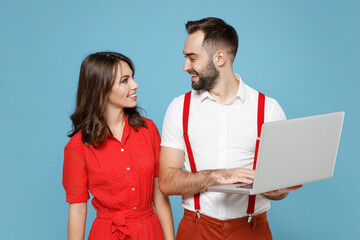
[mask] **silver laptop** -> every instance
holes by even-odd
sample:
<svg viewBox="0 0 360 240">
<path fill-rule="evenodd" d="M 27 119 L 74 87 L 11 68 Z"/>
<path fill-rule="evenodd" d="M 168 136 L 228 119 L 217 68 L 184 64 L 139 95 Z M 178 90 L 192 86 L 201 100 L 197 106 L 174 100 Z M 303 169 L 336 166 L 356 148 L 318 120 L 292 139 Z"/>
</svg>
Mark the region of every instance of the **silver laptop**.
<svg viewBox="0 0 360 240">
<path fill-rule="evenodd" d="M 257 163 L 253 184 L 241 184 L 217 185 L 209 187 L 206 191 L 247 194 L 257 194 L 325 179 L 332 177 L 334 170 L 338 147 L 344 118 L 344 112 L 336 112 L 332 113 L 312 116 L 287 120 L 264 123 L 262 127 Z"/>
</svg>

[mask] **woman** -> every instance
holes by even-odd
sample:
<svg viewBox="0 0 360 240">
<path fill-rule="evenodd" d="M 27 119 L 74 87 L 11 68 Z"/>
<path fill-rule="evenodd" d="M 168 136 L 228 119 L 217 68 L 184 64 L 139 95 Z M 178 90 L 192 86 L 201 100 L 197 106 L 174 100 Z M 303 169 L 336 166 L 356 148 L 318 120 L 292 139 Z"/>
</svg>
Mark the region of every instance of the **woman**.
<svg viewBox="0 0 360 240">
<path fill-rule="evenodd" d="M 168 198 L 161 193 L 158 186 L 158 165 L 160 145 L 160 136 L 154 123 L 149 119 L 141 117 L 137 109 L 136 92 L 138 85 L 133 79 L 134 71 L 133 63 L 124 55 L 112 52 L 100 52 L 88 56 L 81 65 L 77 97 L 76 110 L 71 116 L 74 130 L 69 134 L 71 138 L 65 148 L 63 172 L 63 183 L 66 193 L 67 202 L 69 202 L 68 239 L 84 239 L 89 190 L 94 197 L 92 203 L 97 212 L 97 216 L 90 231 L 89 239 L 163 239 L 163 233 L 166 239 L 174 239 L 174 230 L 170 203 Z M 157 215 L 154 213 L 153 202 Z"/>
</svg>

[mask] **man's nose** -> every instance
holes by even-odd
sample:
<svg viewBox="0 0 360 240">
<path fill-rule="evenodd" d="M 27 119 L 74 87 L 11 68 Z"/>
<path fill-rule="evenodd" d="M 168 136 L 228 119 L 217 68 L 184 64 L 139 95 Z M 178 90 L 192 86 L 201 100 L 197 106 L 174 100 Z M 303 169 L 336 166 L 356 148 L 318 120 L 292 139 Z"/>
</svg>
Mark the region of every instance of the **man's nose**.
<svg viewBox="0 0 360 240">
<path fill-rule="evenodd" d="M 183 71 L 189 71 L 191 68 L 191 66 L 188 59 L 186 59 L 183 67 Z"/>
</svg>

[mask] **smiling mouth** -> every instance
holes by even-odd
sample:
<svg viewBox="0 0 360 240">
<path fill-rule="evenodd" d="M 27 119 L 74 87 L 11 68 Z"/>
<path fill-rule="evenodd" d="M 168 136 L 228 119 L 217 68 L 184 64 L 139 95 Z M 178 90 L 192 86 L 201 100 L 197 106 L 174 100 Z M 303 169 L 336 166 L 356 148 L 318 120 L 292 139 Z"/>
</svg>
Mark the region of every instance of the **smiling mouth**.
<svg viewBox="0 0 360 240">
<path fill-rule="evenodd" d="M 128 97 L 133 98 L 133 97 L 137 97 L 136 93 L 133 94 L 128 96 Z"/>
<path fill-rule="evenodd" d="M 192 72 L 188 72 L 191 76 L 191 80 L 195 80 L 195 77 L 196 79 L 199 75 L 195 72 L 191 71 Z"/>
<path fill-rule="evenodd" d="M 198 75 L 191 75 L 191 80 L 194 81 L 198 78 Z"/>
</svg>

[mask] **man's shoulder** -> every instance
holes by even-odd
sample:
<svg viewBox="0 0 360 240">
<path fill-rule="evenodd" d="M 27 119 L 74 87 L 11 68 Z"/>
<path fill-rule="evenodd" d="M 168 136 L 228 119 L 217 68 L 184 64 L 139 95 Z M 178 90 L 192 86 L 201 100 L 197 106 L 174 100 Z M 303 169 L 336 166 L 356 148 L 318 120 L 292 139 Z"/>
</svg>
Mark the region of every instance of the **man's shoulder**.
<svg viewBox="0 0 360 240">
<path fill-rule="evenodd" d="M 244 83 L 243 83 L 246 89 L 247 95 L 247 97 L 254 99 L 258 99 L 259 92 L 263 93 L 265 96 L 265 104 L 273 105 L 277 105 L 278 104 L 277 100 L 269 96 L 268 96 L 266 92 L 263 92 L 256 90 L 253 88 Z"/>
<path fill-rule="evenodd" d="M 175 96 L 169 105 L 169 108 L 174 108 L 181 109 L 184 103 L 185 95 L 185 94 L 189 93 L 187 91 L 187 93 L 185 93 L 176 97 Z M 196 98 L 197 93 L 196 92 L 198 91 L 192 90 L 193 91 L 188 91 L 191 92 L 191 98 L 192 100 L 195 96 Z"/>
<path fill-rule="evenodd" d="M 165 116 L 165 120 L 163 121 L 177 121 L 182 118 L 181 117 L 183 113 L 184 107 L 184 103 L 185 95 L 186 93 L 183 94 L 178 96 L 174 98 L 173 99 L 168 106 Z M 193 105 L 194 103 L 198 102 L 199 96 L 199 91 L 193 90 L 191 92 L 191 106 L 194 106 L 190 108 L 192 108 L 197 104 Z"/>
<path fill-rule="evenodd" d="M 183 102 L 186 94 L 189 93 L 191 93 L 191 97 L 192 99 L 195 98 L 199 98 L 199 97 L 202 93 L 204 91 L 192 90 L 190 91 L 189 91 L 178 96 L 173 98 L 173 101 L 178 102 Z"/>
</svg>

